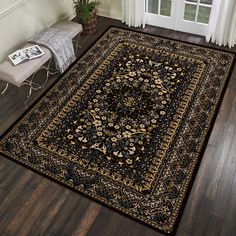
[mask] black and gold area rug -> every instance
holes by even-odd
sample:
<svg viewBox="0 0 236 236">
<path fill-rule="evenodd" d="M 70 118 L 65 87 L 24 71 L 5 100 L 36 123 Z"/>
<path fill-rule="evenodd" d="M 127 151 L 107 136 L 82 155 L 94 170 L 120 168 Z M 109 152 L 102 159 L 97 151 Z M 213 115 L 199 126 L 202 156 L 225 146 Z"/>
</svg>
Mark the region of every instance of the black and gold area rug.
<svg viewBox="0 0 236 236">
<path fill-rule="evenodd" d="M 111 27 L 29 111 L 5 133 L 0 142 L 0 149 L 2 154 L 20 163 L 108 206 L 166 233 L 171 233 L 174 229 L 195 172 L 198 164 L 227 82 L 234 59 L 234 54 L 204 47 L 119 28 Z"/>
</svg>

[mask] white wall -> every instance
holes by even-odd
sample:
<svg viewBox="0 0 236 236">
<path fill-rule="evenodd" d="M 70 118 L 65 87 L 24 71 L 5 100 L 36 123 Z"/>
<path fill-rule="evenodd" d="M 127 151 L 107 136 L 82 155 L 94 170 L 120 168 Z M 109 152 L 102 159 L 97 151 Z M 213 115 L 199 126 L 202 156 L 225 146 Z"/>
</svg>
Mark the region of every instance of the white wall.
<svg viewBox="0 0 236 236">
<path fill-rule="evenodd" d="M 71 19 L 74 15 L 72 4 L 73 0 L 0 0 L 0 64 L 6 57 L 6 56 L 26 43 L 27 39 L 28 39 L 39 32 L 44 28 L 51 25 L 60 19 Z M 100 15 L 121 19 L 121 0 L 101 0 L 102 3 L 99 7 L 99 13 Z"/>
<path fill-rule="evenodd" d="M 100 0 L 101 4 L 99 7 L 99 13 L 97 14 L 104 16 L 110 17 L 116 19 L 121 19 L 122 5 L 122 0 Z"/>
</svg>

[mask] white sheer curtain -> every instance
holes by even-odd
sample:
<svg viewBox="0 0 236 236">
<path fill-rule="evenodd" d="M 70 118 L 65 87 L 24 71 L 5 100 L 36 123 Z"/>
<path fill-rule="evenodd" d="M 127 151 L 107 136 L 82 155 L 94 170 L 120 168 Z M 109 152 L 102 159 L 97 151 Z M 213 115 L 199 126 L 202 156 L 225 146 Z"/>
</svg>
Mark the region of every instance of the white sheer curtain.
<svg viewBox="0 0 236 236">
<path fill-rule="evenodd" d="M 214 0 L 212 9 L 210 17 L 208 32 L 206 38 L 207 42 L 211 41 L 221 46 L 222 45 L 232 47 L 236 44 L 236 0 Z"/>
<path fill-rule="evenodd" d="M 137 27 L 141 27 L 141 26 L 145 27 L 145 0 L 122 0 L 122 22 L 125 22 L 127 25 Z"/>
</svg>

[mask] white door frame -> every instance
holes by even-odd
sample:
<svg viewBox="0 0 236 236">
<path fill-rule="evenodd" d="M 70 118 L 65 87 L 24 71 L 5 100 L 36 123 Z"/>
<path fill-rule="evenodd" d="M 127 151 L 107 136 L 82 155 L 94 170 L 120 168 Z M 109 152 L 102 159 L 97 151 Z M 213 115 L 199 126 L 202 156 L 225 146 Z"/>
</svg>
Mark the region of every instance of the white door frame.
<svg viewBox="0 0 236 236">
<path fill-rule="evenodd" d="M 146 0 L 146 11 L 145 15 L 147 24 L 158 26 L 160 27 L 172 29 L 180 31 L 185 32 L 201 35 L 205 36 L 207 33 L 208 25 L 203 23 L 196 22 L 184 20 L 185 5 L 186 1 L 184 0 L 172 0 L 171 11 L 171 17 L 159 15 L 147 12 L 148 6 L 148 0 Z M 195 18 L 195 20 L 197 19 L 200 1 L 201 0 L 198 0 L 197 5 L 197 10 Z M 208 6 L 209 8 L 209 5 L 200 4 L 203 6 Z M 191 1 L 186 3 L 191 4 Z M 214 3 L 215 0 L 213 0 Z"/>
<path fill-rule="evenodd" d="M 201 35 L 206 36 L 208 28 L 208 24 L 200 23 L 201 22 L 196 22 L 197 20 L 199 9 L 200 0 L 197 1 L 197 9 L 196 12 L 195 18 L 195 22 L 191 21 L 184 20 L 185 4 L 186 3 L 191 5 L 191 3 L 192 2 L 187 2 L 184 0 L 177 0 L 175 1 L 179 3 L 176 5 L 178 14 L 177 13 L 175 25 L 175 30 L 191 33 Z M 212 8 L 212 5 L 202 4 L 201 2 L 201 6 L 209 7 L 210 5 Z M 196 4 L 192 4 L 192 5 L 196 5 Z M 213 1 L 214 3 L 214 0 Z"/>
</svg>

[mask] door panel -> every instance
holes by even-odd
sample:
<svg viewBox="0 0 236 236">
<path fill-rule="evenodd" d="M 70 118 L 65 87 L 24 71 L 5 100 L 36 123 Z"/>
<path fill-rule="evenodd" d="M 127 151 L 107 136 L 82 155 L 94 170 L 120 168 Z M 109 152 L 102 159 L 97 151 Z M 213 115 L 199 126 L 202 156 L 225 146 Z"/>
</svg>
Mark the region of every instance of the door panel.
<svg viewBox="0 0 236 236">
<path fill-rule="evenodd" d="M 149 24 L 172 29 L 193 33 L 201 35 L 205 35 L 206 34 L 213 0 L 146 0 L 146 14 L 147 24 Z"/>
<path fill-rule="evenodd" d="M 176 20 L 175 29 L 178 30 L 191 33 L 202 35 L 206 35 L 208 26 L 209 18 L 213 1 L 214 0 L 179 0 L 178 3 L 178 14 L 176 18 Z"/>
<path fill-rule="evenodd" d="M 176 0 L 146 0 L 146 5 L 147 3 L 146 10 L 147 8 L 146 17 L 147 21 L 146 19 L 147 24 L 155 25 L 157 26 L 169 28 L 174 29 L 174 24 L 175 14 L 174 7 Z"/>
</svg>

